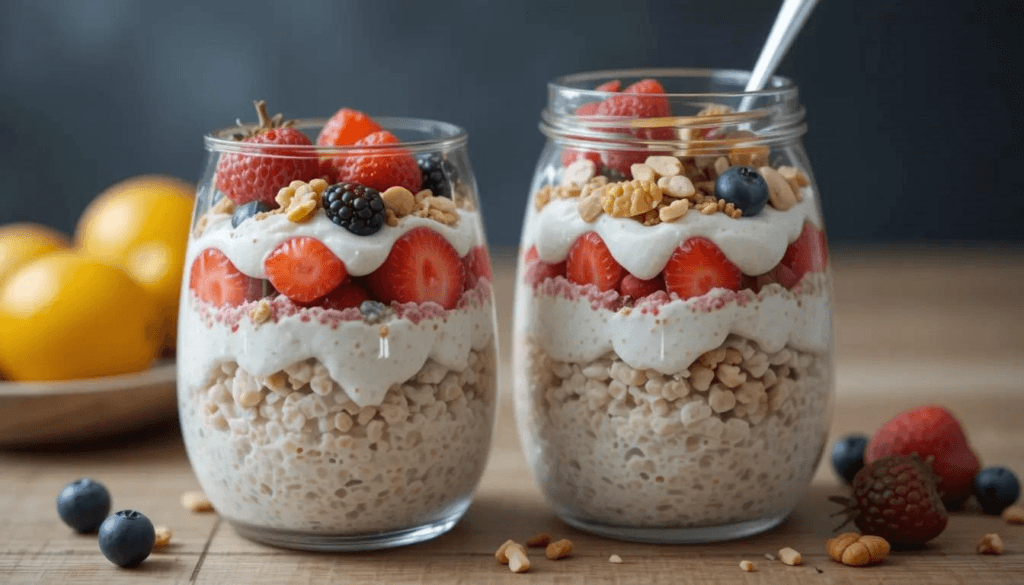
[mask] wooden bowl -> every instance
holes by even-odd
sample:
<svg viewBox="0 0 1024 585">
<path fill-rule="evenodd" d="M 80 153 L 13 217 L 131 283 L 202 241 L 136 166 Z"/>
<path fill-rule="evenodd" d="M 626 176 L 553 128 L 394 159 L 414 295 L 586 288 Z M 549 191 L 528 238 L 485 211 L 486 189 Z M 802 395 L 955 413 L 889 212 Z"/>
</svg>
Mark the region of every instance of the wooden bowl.
<svg viewBox="0 0 1024 585">
<path fill-rule="evenodd" d="M 45 382 L 0 382 L 0 446 L 22 446 L 96 439 L 166 421 L 176 416 L 175 365 L 174 360 L 162 360 L 147 370 L 135 373 L 87 379 Z"/>
</svg>

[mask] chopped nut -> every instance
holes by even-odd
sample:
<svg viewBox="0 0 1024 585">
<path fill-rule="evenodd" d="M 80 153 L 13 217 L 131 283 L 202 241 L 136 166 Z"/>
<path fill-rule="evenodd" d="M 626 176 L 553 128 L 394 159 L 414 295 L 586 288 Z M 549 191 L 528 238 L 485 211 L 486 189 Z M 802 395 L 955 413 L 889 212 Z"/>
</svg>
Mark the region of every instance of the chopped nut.
<svg viewBox="0 0 1024 585">
<path fill-rule="evenodd" d="M 842 534 L 826 541 L 826 549 L 830 557 L 835 561 L 851 566 L 862 566 L 879 563 L 889 555 L 890 545 L 884 538 L 868 535 L 862 536 L 852 532 Z"/>
<path fill-rule="evenodd" d="M 414 195 L 406 188 L 395 186 L 388 189 L 381 194 L 382 198 L 387 209 L 391 210 L 396 217 L 402 217 L 410 214 L 416 206 L 416 200 Z"/>
<path fill-rule="evenodd" d="M 721 175 L 727 171 L 730 167 L 729 159 L 723 156 L 717 158 L 714 162 L 713 167 L 717 175 Z"/>
<path fill-rule="evenodd" d="M 780 166 L 777 170 L 790 184 L 793 187 L 794 191 L 798 193 L 801 188 L 809 186 L 810 184 L 809 178 L 801 171 L 795 167 L 791 166 Z"/>
<path fill-rule="evenodd" d="M 494 556 L 495 556 L 496 561 L 502 564 L 508 564 L 509 560 L 507 554 L 508 548 L 513 545 L 519 545 L 513 540 L 509 539 L 504 542 L 496 551 Z"/>
<path fill-rule="evenodd" d="M 570 556 L 573 546 L 570 540 L 562 539 L 558 541 L 550 543 L 546 548 L 546 557 L 550 560 L 558 560 Z"/>
<path fill-rule="evenodd" d="M 576 161 L 567 166 L 563 172 L 562 181 L 562 185 L 567 186 L 574 185 L 581 188 L 596 175 L 596 166 L 594 162 L 588 159 L 584 158 Z"/>
<path fill-rule="evenodd" d="M 743 560 L 738 564 L 742 570 L 746 572 L 756 572 L 756 566 L 751 561 L 747 560 Z"/>
<path fill-rule="evenodd" d="M 544 186 L 535 193 L 534 202 L 535 209 L 539 211 L 545 207 L 550 202 L 553 188 L 549 186 Z"/>
<path fill-rule="evenodd" d="M 781 211 L 785 211 L 793 207 L 797 202 L 795 194 L 787 181 L 773 168 L 766 166 L 762 166 L 758 170 L 768 185 L 769 189 L 769 199 L 772 206 Z"/>
<path fill-rule="evenodd" d="M 541 532 L 533 536 L 526 540 L 526 547 L 545 547 L 551 543 L 551 536 L 544 532 Z"/>
<path fill-rule="evenodd" d="M 1001 517 L 1007 524 L 1024 524 L 1024 507 L 1017 505 L 1011 505 L 1003 510 Z"/>
<path fill-rule="evenodd" d="M 662 188 L 664 195 L 679 199 L 692 197 L 696 192 L 693 184 L 687 176 L 680 175 L 669 177 L 663 177 L 658 180 L 658 186 Z"/>
<path fill-rule="evenodd" d="M 436 209 L 445 213 L 456 214 L 457 212 L 457 208 L 452 200 L 444 197 L 432 197 L 425 198 L 425 200 L 429 208 Z"/>
<path fill-rule="evenodd" d="M 690 207 L 690 201 L 686 199 L 677 199 L 667 206 L 660 208 L 659 215 L 662 222 L 670 222 L 684 216 Z"/>
<path fill-rule="evenodd" d="M 655 172 L 652 168 L 645 164 L 641 163 L 631 164 L 630 172 L 634 180 L 649 181 L 653 182 L 657 180 Z"/>
<path fill-rule="evenodd" d="M 167 526 L 155 526 L 155 539 L 152 551 L 158 551 L 166 547 L 170 541 L 172 536 L 172 532 Z"/>
<path fill-rule="evenodd" d="M 701 209 L 701 213 L 705 215 L 711 215 L 717 213 L 719 210 L 716 202 L 711 201 L 704 204 Z"/>
<path fill-rule="evenodd" d="M 386 222 L 388 226 L 392 227 L 396 227 L 398 224 L 398 219 L 395 213 L 392 209 L 386 209 Z"/>
<path fill-rule="evenodd" d="M 659 209 L 652 209 L 641 216 L 634 218 L 641 221 L 644 226 L 652 226 L 661 223 L 660 214 Z"/>
<path fill-rule="evenodd" d="M 270 303 L 268 299 L 264 298 L 259 301 L 256 306 L 250 310 L 249 315 L 252 321 L 257 324 L 263 323 L 268 320 L 272 313 Z"/>
<path fill-rule="evenodd" d="M 585 222 L 590 223 L 594 222 L 604 212 L 602 204 L 603 191 L 599 189 L 593 192 L 589 195 L 579 200 L 577 207 L 580 216 Z"/>
<path fill-rule="evenodd" d="M 414 195 L 417 204 L 421 203 L 425 199 L 434 195 L 431 189 L 423 189 Z"/>
<path fill-rule="evenodd" d="M 662 191 L 654 182 L 634 180 L 606 185 L 602 200 L 604 212 L 614 217 L 632 217 L 643 214 L 651 210 L 656 209 L 662 198 Z"/>
<path fill-rule="evenodd" d="M 1005 548 L 1001 537 L 997 534 L 985 534 L 977 545 L 976 549 L 979 554 L 988 554 L 999 555 L 1005 553 Z"/>
<path fill-rule="evenodd" d="M 802 565 L 802 555 L 797 551 L 790 547 L 786 547 L 778 550 L 778 558 L 785 564 L 791 566 Z"/>
<path fill-rule="evenodd" d="M 301 223 L 306 221 L 311 218 L 317 207 L 318 201 L 310 199 L 302 202 L 301 204 L 291 206 L 286 212 L 286 216 L 288 220 L 297 223 Z"/>
<path fill-rule="evenodd" d="M 202 491 L 190 491 L 183 494 L 181 498 L 181 502 L 183 506 L 193 512 L 209 512 L 214 510 L 211 502 Z"/>
<path fill-rule="evenodd" d="M 222 196 L 212 207 L 210 211 L 213 214 L 225 214 L 229 215 L 233 213 L 236 207 L 233 201 L 226 196 Z"/>
<path fill-rule="evenodd" d="M 671 156 L 649 156 L 644 163 L 647 167 L 651 168 L 656 174 L 663 178 L 677 176 L 682 172 L 682 163 L 678 158 Z"/>
<path fill-rule="evenodd" d="M 608 559 L 610 563 L 620 564 L 623 563 L 623 559 L 618 555 L 616 554 L 612 554 Z"/>
<path fill-rule="evenodd" d="M 507 547 L 506 552 L 509 568 L 513 573 L 523 573 L 529 571 L 531 567 L 530 561 L 526 554 L 525 549 L 519 543 L 513 543 Z"/>
</svg>

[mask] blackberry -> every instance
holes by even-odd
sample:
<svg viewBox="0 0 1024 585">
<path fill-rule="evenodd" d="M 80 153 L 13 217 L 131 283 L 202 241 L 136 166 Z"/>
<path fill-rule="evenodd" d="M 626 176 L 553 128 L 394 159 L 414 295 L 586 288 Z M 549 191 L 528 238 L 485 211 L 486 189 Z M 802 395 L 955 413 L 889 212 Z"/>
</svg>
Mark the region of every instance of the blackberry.
<svg viewBox="0 0 1024 585">
<path fill-rule="evenodd" d="M 422 188 L 431 190 L 434 196 L 452 198 L 452 186 L 459 178 L 458 172 L 454 165 L 440 154 L 435 153 L 420 157 L 417 161 L 423 175 Z"/>
<path fill-rule="evenodd" d="M 364 236 L 372 235 L 380 230 L 386 219 L 385 205 L 379 192 L 372 188 L 355 183 L 343 182 L 327 187 L 322 196 L 322 203 L 327 216 L 336 224 L 357 235 Z"/>
</svg>

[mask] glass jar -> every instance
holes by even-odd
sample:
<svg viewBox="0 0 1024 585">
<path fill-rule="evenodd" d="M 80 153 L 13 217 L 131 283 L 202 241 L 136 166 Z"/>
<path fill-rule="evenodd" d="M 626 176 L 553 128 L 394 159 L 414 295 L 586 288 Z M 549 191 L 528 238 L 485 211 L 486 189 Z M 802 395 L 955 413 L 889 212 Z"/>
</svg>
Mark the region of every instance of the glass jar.
<svg viewBox="0 0 1024 585">
<path fill-rule="evenodd" d="M 550 507 L 568 524 L 601 535 L 634 541 L 689 543 L 739 538 L 773 528 L 792 511 L 811 481 L 829 431 L 833 396 L 831 285 L 819 198 L 800 138 L 807 129 L 794 84 L 777 76 L 764 91 L 743 94 L 747 72 L 669 69 L 611 71 L 571 75 L 552 82 L 540 127 L 548 139 L 533 179 L 523 232 L 517 278 L 513 368 L 517 422 L 526 457 Z"/>
<path fill-rule="evenodd" d="M 467 133 L 452 124 L 424 120 L 380 117 L 375 120 L 401 143 L 340 147 L 258 144 L 238 140 L 253 128 L 230 129 L 206 135 L 207 165 L 198 189 L 181 296 L 177 362 L 180 420 L 189 458 L 198 480 L 218 513 L 245 537 L 268 544 L 309 550 L 362 550 L 399 546 L 432 538 L 450 529 L 466 511 L 485 466 L 493 427 L 496 386 L 495 316 L 489 259 L 477 202 L 477 190 L 466 152 Z M 343 184 L 331 174 L 356 159 L 374 182 L 385 181 L 374 189 Z M 258 196 L 230 181 L 272 181 L 269 206 L 243 201 Z M 297 121 L 293 127 L 315 137 L 325 120 Z M 411 177 L 410 187 L 388 188 L 391 177 Z"/>
</svg>

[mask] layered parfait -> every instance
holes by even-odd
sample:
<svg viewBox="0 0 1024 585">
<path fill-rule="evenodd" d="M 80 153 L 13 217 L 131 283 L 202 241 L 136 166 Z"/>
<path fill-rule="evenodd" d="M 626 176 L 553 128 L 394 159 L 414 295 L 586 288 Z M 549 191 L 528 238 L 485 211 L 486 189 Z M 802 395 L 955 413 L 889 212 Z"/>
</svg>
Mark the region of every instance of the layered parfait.
<svg viewBox="0 0 1024 585">
<path fill-rule="evenodd" d="M 306 135 L 279 116 L 271 118 L 259 103 L 260 125 L 240 128 L 229 138 L 208 137 L 211 175 L 201 184 L 182 292 L 178 356 L 180 413 L 191 464 L 216 510 L 246 536 L 278 544 L 312 548 L 388 545 L 387 534 L 420 530 L 411 537 L 394 536 L 392 544 L 436 534 L 450 527 L 465 510 L 485 465 L 493 422 L 496 381 L 494 318 L 489 261 L 464 148 L 465 136 L 437 122 L 433 132 L 442 136 L 405 144 L 367 115 L 343 108 L 322 128 L 315 147 Z M 405 121 L 405 130 L 422 128 L 424 121 Z"/>
<path fill-rule="evenodd" d="M 694 115 L 673 119 L 680 128 L 631 126 L 634 137 L 663 145 L 664 150 L 635 149 L 580 142 L 554 150 L 553 163 L 537 174 L 524 227 L 517 291 L 515 392 L 520 435 L 528 458 L 551 507 L 575 526 L 612 536 L 655 541 L 711 540 L 762 530 L 783 520 L 809 483 L 828 433 L 832 390 L 830 278 L 817 194 L 808 176 L 782 148 L 775 152 L 754 132 L 737 126 L 744 117 L 721 105 L 710 104 Z M 670 103 L 659 81 L 646 79 L 624 89 L 615 81 L 598 87 L 602 99 L 577 107 L 575 125 L 591 116 L 671 119 Z M 740 525 L 720 533 L 687 529 Z"/>
</svg>

